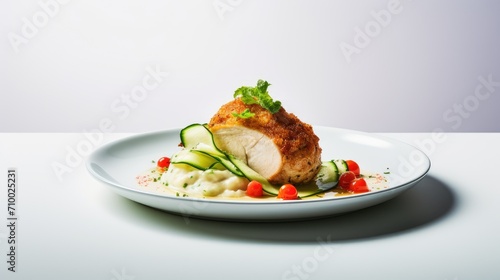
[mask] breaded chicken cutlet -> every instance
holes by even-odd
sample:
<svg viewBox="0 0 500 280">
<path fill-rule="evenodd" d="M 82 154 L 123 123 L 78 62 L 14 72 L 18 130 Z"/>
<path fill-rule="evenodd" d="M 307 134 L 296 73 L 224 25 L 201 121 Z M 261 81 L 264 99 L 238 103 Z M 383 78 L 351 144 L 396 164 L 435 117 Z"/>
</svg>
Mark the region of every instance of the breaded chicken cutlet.
<svg viewBox="0 0 500 280">
<path fill-rule="evenodd" d="M 315 134 L 311 126 L 301 121 L 293 114 L 289 113 L 282 107 L 274 114 L 257 104 L 245 104 L 239 97 L 222 106 L 209 122 L 208 127 L 212 132 L 217 146 L 222 150 L 233 155 L 246 163 L 253 169 L 265 177 L 271 183 L 276 185 L 289 183 L 298 184 L 309 182 L 315 177 L 321 165 L 321 149 L 319 145 L 319 139 Z M 253 117 L 245 118 L 236 117 L 234 112 L 245 112 L 245 109 L 253 113 Z"/>
</svg>

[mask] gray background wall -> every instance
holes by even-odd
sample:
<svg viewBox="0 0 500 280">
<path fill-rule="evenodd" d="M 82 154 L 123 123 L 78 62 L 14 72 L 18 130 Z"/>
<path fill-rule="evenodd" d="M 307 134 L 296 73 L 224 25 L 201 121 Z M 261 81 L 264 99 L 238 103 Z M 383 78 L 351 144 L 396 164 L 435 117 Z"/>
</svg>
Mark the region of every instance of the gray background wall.
<svg viewBox="0 0 500 280">
<path fill-rule="evenodd" d="M 2 98 L 0 105 L 0 132 L 80 132 L 98 129 L 119 132 L 140 132 L 184 126 L 193 122 L 206 122 L 220 105 L 230 100 L 235 89 L 242 85 L 253 85 L 257 79 L 266 79 L 271 83 L 270 94 L 282 101 L 285 108 L 311 124 L 377 132 L 424 132 L 436 130 L 500 132 L 500 16 L 500 2 L 492 0 L 468 1 L 428 1 L 394 0 L 374 1 L 220 0 L 166 1 L 152 0 L 136 1 L 52 0 L 30 1 L 5 1 L 0 13 L 0 86 Z"/>
</svg>

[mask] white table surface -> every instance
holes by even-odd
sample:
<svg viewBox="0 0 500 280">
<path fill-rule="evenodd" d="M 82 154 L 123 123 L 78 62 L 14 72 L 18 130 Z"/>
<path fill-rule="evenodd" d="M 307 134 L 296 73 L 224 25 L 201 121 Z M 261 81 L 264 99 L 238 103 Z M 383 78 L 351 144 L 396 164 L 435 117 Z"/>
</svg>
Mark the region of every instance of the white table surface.
<svg viewBox="0 0 500 280">
<path fill-rule="evenodd" d="M 143 206 L 116 195 L 91 177 L 82 162 L 59 180 L 52 169 L 51 164 L 64 161 L 69 148 L 82 141 L 83 134 L 21 134 L 0 134 L 0 171 L 3 175 L 0 208 L 3 224 L 7 224 L 7 168 L 17 168 L 18 189 L 17 215 L 19 219 L 17 237 L 18 244 L 16 273 L 8 272 L 5 260 L 0 266 L 1 279 L 244 279 L 461 279 L 499 279 L 500 238 L 500 185 L 495 177 L 499 169 L 494 160 L 500 158 L 500 134 L 446 134 L 444 143 L 438 143 L 428 154 L 432 162 L 431 170 L 421 183 L 398 198 L 377 206 L 342 216 L 310 221 L 283 223 L 235 223 L 188 219 Z M 412 144 L 433 138 L 428 133 L 385 134 Z M 7 227 L 0 227 L 0 253 L 7 259 Z M 107 134 L 104 143 L 130 134 Z"/>
</svg>

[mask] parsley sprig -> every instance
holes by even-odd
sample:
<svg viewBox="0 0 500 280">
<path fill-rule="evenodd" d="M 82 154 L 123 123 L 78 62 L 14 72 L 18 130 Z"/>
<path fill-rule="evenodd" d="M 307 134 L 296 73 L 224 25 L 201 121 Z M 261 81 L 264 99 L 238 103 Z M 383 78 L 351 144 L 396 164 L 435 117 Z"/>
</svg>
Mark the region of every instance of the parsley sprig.
<svg viewBox="0 0 500 280">
<path fill-rule="evenodd" d="M 281 101 L 274 101 L 272 97 L 268 94 L 267 88 L 271 85 L 266 81 L 258 80 L 256 87 L 252 87 L 244 86 L 237 89 L 234 94 L 234 98 L 240 98 L 246 104 L 258 104 L 265 109 L 269 111 L 273 114 L 279 111 L 281 107 Z M 248 108 L 246 110 L 240 113 L 233 113 L 234 117 L 247 118 L 252 117 L 254 114 Z"/>
<path fill-rule="evenodd" d="M 242 112 L 240 113 L 232 112 L 232 115 L 239 118 L 243 118 L 244 119 L 253 117 L 256 114 L 252 113 L 248 108 L 246 109 Z"/>
</svg>

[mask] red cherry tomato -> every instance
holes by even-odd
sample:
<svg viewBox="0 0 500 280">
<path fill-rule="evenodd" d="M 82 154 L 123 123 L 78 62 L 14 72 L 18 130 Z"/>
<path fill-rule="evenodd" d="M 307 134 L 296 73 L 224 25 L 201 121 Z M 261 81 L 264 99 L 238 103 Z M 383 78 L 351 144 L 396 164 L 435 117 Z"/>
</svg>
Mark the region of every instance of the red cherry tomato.
<svg viewBox="0 0 500 280">
<path fill-rule="evenodd" d="M 247 186 L 246 193 L 246 194 L 251 197 L 259 197 L 263 196 L 263 190 L 262 185 L 260 182 L 252 180 Z"/>
<path fill-rule="evenodd" d="M 352 181 L 349 187 L 350 190 L 355 193 L 360 193 L 369 192 L 369 190 L 366 182 L 363 178 L 359 178 L 353 181 Z"/>
<path fill-rule="evenodd" d="M 285 184 L 279 189 L 278 198 L 285 200 L 294 200 L 298 198 L 298 192 L 296 188 L 291 184 Z"/>
<path fill-rule="evenodd" d="M 158 167 L 163 168 L 168 168 L 170 164 L 170 158 L 166 157 L 162 157 L 158 160 L 157 165 Z"/>
<path fill-rule="evenodd" d="M 338 186 L 346 190 L 349 190 L 350 185 L 356 178 L 356 177 L 355 173 L 351 171 L 348 171 L 342 174 L 341 175 L 338 182 Z"/>
<path fill-rule="evenodd" d="M 346 160 L 346 162 L 348 166 L 348 170 L 353 172 L 356 176 L 359 176 L 360 174 L 360 168 L 358 164 L 355 161 L 351 160 Z"/>
</svg>

